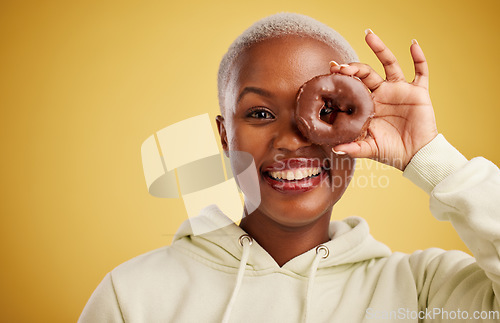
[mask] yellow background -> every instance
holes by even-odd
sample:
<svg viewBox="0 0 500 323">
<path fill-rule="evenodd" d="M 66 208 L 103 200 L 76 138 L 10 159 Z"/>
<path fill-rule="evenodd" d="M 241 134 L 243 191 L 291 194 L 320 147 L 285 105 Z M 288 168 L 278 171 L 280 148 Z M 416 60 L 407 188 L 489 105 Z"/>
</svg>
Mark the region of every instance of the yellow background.
<svg viewBox="0 0 500 323">
<path fill-rule="evenodd" d="M 217 115 L 216 75 L 219 60 L 233 39 L 258 18 L 281 11 L 298 12 L 309 15 L 334 27 L 353 45 L 362 60 L 381 69 L 363 41 L 364 29 L 369 27 L 382 37 L 399 58 L 408 79 L 414 78 L 408 49 L 412 38 L 418 39 L 427 56 L 431 72 L 431 95 L 435 107 L 439 130 L 468 158 L 481 155 L 499 165 L 500 157 L 496 132 L 500 115 L 498 100 L 500 6 L 498 1 L 417 1 L 385 0 L 375 1 L 263 0 L 245 1 L 5 1 L 0 2 L 0 158 L 1 162 L 0 245 L 0 322 L 71 322 L 76 320 L 91 293 L 106 273 L 119 264 L 137 255 L 169 243 L 178 226 L 186 217 L 182 200 L 157 199 L 148 194 L 141 166 L 140 146 L 147 137 L 168 125 L 208 111 L 212 119 Z M 387 243 L 392 249 L 406 252 L 433 246 L 466 250 L 449 224 L 435 221 L 429 213 L 427 196 L 393 170 L 376 170 L 376 176 L 388 176 L 390 187 L 381 189 L 352 187 L 334 211 L 334 219 L 356 214 L 368 219 L 375 237 Z M 366 165 L 363 174 L 372 174 Z"/>
</svg>

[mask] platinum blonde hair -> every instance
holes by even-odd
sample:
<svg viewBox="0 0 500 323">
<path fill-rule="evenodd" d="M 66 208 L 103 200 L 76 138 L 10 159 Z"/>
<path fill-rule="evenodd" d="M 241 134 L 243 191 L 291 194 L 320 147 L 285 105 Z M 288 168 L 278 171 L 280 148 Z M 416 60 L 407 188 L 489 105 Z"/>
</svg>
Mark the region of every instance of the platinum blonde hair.
<svg viewBox="0 0 500 323">
<path fill-rule="evenodd" d="M 230 71 L 234 63 L 242 52 L 253 45 L 267 39 L 290 35 L 307 36 L 320 41 L 336 49 L 340 54 L 345 62 L 354 62 L 358 61 L 357 55 L 348 42 L 337 32 L 330 27 L 310 17 L 304 15 L 293 13 L 280 13 L 263 18 L 256 22 L 235 39 L 222 59 L 219 67 L 218 76 L 218 95 L 221 112 L 224 116 L 224 106 L 225 94 L 230 76 Z"/>
</svg>

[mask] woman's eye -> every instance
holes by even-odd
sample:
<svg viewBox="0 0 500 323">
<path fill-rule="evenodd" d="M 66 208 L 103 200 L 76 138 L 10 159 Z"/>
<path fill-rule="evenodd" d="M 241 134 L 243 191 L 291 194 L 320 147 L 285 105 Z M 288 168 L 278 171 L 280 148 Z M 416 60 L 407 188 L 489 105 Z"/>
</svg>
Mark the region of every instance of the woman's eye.
<svg viewBox="0 0 500 323">
<path fill-rule="evenodd" d="M 259 119 L 274 119 L 274 116 L 269 112 L 265 110 L 256 110 L 251 112 L 250 112 L 248 116 L 252 118 Z"/>
<path fill-rule="evenodd" d="M 329 107 L 323 107 L 320 111 L 320 116 L 326 115 L 332 113 L 333 111 L 333 109 Z"/>
</svg>

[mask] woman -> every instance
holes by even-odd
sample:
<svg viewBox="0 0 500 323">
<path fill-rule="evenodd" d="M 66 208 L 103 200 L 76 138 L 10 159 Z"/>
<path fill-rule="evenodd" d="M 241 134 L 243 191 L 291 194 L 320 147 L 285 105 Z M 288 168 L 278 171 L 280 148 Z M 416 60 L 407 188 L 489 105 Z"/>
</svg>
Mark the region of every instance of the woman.
<svg viewBox="0 0 500 323">
<path fill-rule="evenodd" d="M 432 105 L 428 93 L 428 70 L 424 55 L 417 42 L 413 41 L 410 48 L 415 67 L 415 80 L 408 84 L 392 53 L 373 32 L 367 30 L 366 41 L 385 68 L 385 80 L 366 65 L 359 63 L 353 50 L 342 37 L 328 27 L 310 18 L 293 14 L 278 14 L 257 22 L 235 40 L 222 60 L 219 72 L 219 100 L 222 114 L 216 118 L 225 152 L 243 151 L 251 154 L 258 172 L 261 200 L 256 210 L 248 212 L 239 225 L 233 224 L 208 233 L 194 236 L 188 221 L 181 226 L 172 245 L 135 258 L 121 265 L 108 274 L 92 296 L 80 318 L 80 322 L 255 322 L 348 322 L 400 320 L 443 321 L 459 318 L 483 318 L 485 312 L 491 321 L 497 320 L 500 265 L 497 247 L 500 236 L 499 199 L 493 198 L 500 188 L 500 174 L 496 166 L 481 158 L 468 161 L 437 132 Z M 365 220 L 354 217 L 329 223 L 333 206 L 342 196 L 354 171 L 354 158 L 370 158 L 398 168 L 417 185 L 431 194 L 431 210 L 438 219 L 451 221 L 477 259 L 462 253 L 431 249 L 410 254 L 393 253 L 384 245 L 371 237 Z M 299 131 L 295 122 L 296 95 L 302 84 L 315 76 L 330 73 L 338 73 L 358 77 L 370 90 L 375 106 L 376 118 L 371 122 L 366 139 L 333 147 L 313 144 Z M 216 222 L 226 217 L 215 205 L 203 210 L 201 217 Z M 238 163 L 237 157 L 231 159 L 233 166 Z"/>
</svg>

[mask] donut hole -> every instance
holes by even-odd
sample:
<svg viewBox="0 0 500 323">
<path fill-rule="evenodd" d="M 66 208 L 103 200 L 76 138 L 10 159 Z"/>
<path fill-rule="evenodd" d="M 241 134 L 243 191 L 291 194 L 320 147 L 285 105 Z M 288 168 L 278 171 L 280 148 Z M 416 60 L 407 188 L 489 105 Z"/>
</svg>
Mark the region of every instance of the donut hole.
<svg viewBox="0 0 500 323">
<path fill-rule="evenodd" d="M 320 119 L 324 122 L 328 123 L 329 124 L 333 124 L 337 116 L 337 113 L 341 111 L 340 110 L 331 100 L 325 99 L 324 98 L 324 103 L 321 109 L 320 110 Z"/>
</svg>

